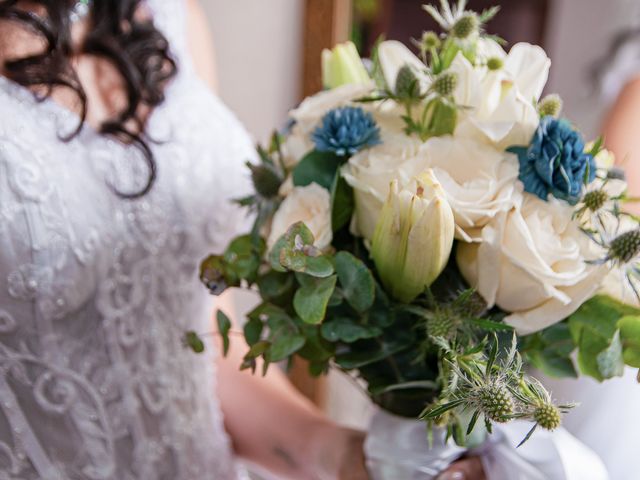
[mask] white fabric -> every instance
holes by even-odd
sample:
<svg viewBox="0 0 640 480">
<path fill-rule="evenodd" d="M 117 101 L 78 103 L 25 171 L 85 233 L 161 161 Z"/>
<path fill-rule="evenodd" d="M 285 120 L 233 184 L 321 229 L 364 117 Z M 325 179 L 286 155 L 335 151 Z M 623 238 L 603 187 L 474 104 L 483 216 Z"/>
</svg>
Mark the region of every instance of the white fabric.
<svg viewBox="0 0 640 480">
<path fill-rule="evenodd" d="M 197 356 L 180 345 L 184 330 L 210 331 L 211 301 L 197 279 L 197 263 L 208 251 L 221 248 L 242 225 L 244 214 L 228 202 L 251 189 L 242 163 L 253 156 L 251 142 L 237 121 L 196 77 L 186 55 L 183 0 L 147 0 L 157 24 L 166 34 L 179 64 L 179 75 L 167 88 L 167 100 L 151 114 L 148 130 L 158 167 L 158 180 L 150 194 L 134 202 L 119 198 L 112 190 L 132 191 L 144 184 L 148 172 L 136 149 L 105 138 L 86 126 L 80 136 L 66 143 L 58 137 L 74 129 L 77 117 L 52 101 L 37 102 L 27 90 L 0 78 L 0 380 L 0 478 L 8 480 L 156 480 L 235 479 L 239 476 L 216 397 L 211 343 L 205 356 Z"/>
<path fill-rule="evenodd" d="M 516 448 L 533 425 L 523 421 L 515 421 L 502 425 L 495 425 L 493 433 L 484 444 L 471 450 L 471 454 L 481 456 L 487 480 L 608 480 L 609 476 L 602 462 L 595 453 L 562 428 L 552 432 L 538 430 L 522 447 Z M 429 445 L 427 438 L 426 424 L 421 421 L 400 418 L 379 410 L 373 417 L 365 444 L 367 466 L 373 480 L 405 479 L 410 480 L 433 480 L 445 468 L 464 454 L 465 450 L 456 446 L 451 440 L 444 444 L 444 432 L 438 429 L 434 431 L 433 444 Z M 474 433 L 482 433 L 480 424 Z"/>
</svg>

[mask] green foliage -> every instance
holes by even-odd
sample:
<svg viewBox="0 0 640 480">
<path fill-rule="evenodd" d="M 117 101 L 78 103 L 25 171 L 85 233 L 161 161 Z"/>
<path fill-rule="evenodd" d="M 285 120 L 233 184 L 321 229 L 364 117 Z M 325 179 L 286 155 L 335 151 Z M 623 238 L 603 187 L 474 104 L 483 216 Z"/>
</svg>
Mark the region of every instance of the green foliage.
<svg viewBox="0 0 640 480">
<path fill-rule="evenodd" d="M 266 248 L 264 240 L 260 238 L 257 239 L 250 235 L 244 235 L 233 240 L 223 255 L 211 255 L 202 262 L 200 268 L 200 279 L 213 295 L 218 295 L 230 287 L 238 287 L 243 279 L 252 284 L 256 279 Z"/>
<path fill-rule="evenodd" d="M 624 361 L 623 350 L 618 344 L 620 340 L 618 329 L 618 323 L 625 317 L 640 316 L 640 310 L 620 302 L 606 295 L 598 295 L 585 303 L 569 319 L 569 326 L 573 340 L 578 345 L 578 365 L 581 372 L 600 381 L 620 373 L 620 365 Z"/>
<path fill-rule="evenodd" d="M 328 277 L 334 273 L 334 269 L 330 259 L 325 256 L 317 249 L 313 246 L 314 238 L 312 233 L 304 223 L 298 222 L 290 227 L 286 233 L 276 242 L 269 255 L 270 264 L 273 269 L 279 272 L 284 272 L 289 271 L 303 273 L 320 278 Z"/>
<path fill-rule="evenodd" d="M 204 352 L 205 348 L 204 343 L 199 335 L 194 331 L 188 331 L 184 334 L 183 341 L 183 345 L 191 350 L 195 353 L 200 353 Z"/>
<path fill-rule="evenodd" d="M 341 164 L 344 163 L 344 159 L 330 152 L 321 152 L 313 150 L 300 160 L 300 161 L 293 171 L 293 182 L 295 186 L 306 186 L 312 183 L 316 183 L 330 191 L 334 182 L 335 177 Z"/>
<path fill-rule="evenodd" d="M 334 260 L 336 272 L 338 276 L 344 297 L 349 304 L 358 312 L 363 312 L 371 308 L 375 299 L 375 282 L 371 272 L 364 263 L 349 252 L 342 251 L 336 254 Z"/>
<path fill-rule="evenodd" d="M 576 347 L 567 322 L 562 322 L 549 327 L 542 331 L 524 338 L 523 342 L 522 349 L 528 359 L 532 365 L 551 377 L 561 378 L 565 377 L 576 378 L 578 375 L 571 356 Z"/>
<path fill-rule="evenodd" d="M 223 344 L 223 355 L 227 356 L 229 350 L 230 344 L 229 334 L 232 325 L 230 320 L 226 314 L 222 310 L 218 310 L 216 316 L 218 331 L 221 337 Z"/>
<path fill-rule="evenodd" d="M 335 177 L 331 190 L 331 203 L 332 229 L 334 233 L 338 231 L 349 223 L 353 214 L 355 208 L 355 204 L 353 190 L 348 184 L 339 172 Z"/>
<path fill-rule="evenodd" d="M 640 368 L 640 316 L 636 315 L 637 316 L 625 316 L 620 319 L 618 323 L 618 326 L 623 347 L 623 358 L 625 363 L 631 367 Z"/>
<path fill-rule="evenodd" d="M 316 278 L 300 275 L 298 277 L 302 281 L 301 286 L 296 292 L 294 296 L 293 306 L 297 314 L 305 323 L 314 324 L 320 324 L 324 320 L 328 304 L 333 294 L 337 280 L 337 276 L 333 275 L 326 278 Z"/>
<path fill-rule="evenodd" d="M 352 317 L 338 317 L 324 323 L 321 328 L 322 336 L 330 342 L 339 342 L 352 343 L 358 340 L 373 338 L 382 335 L 382 330 L 376 326 L 357 323 Z"/>
</svg>

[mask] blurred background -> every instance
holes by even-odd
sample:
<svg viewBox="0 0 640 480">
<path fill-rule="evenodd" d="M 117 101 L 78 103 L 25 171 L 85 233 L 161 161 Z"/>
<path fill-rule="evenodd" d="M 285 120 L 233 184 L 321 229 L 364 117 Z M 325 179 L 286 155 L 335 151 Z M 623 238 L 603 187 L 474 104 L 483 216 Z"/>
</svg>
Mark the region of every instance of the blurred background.
<svg viewBox="0 0 640 480">
<path fill-rule="evenodd" d="M 439 30 L 421 7 L 425 0 L 222 0 L 201 0 L 210 22 L 216 47 L 219 95 L 238 116 L 257 141 L 265 141 L 273 130 L 285 124 L 288 113 L 301 99 L 320 90 L 320 53 L 322 49 L 349 39 L 355 42 L 363 56 L 369 55 L 372 46 L 379 37 L 400 40 L 413 48 L 412 39 L 419 38 L 424 30 Z M 589 138 L 597 136 L 606 112 L 622 85 L 611 85 L 605 76 L 615 69 L 615 57 L 604 63 L 604 57 L 609 57 L 614 39 L 635 28 L 640 17 L 640 0 L 616 0 L 616 9 L 606 0 L 469 0 L 469 7 L 477 12 L 497 4 L 501 6 L 501 14 L 488 25 L 489 32 L 504 38 L 508 46 L 524 41 L 541 45 L 552 59 L 553 65 L 547 93 L 560 93 L 565 103 L 564 111 Z M 356 427 L 365 425 L 370 412 L 366 399 L 348 379 L 336 376 L 320 381 L 309 379 L 303 364 L 293 368 L 292 377 L 297 386 L 336 419 Z M 252 300 L 243 293 L 237 304 L 249 309 Z M 604 88 L 596 88 L 600 79 Z"/>
</svg>

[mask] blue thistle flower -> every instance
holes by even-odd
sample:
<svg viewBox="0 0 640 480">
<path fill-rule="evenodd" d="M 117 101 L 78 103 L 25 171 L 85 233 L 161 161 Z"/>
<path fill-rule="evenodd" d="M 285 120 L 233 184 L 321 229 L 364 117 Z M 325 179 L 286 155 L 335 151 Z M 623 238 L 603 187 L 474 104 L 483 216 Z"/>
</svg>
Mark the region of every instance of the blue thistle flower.
<svg viewBox="0 0 640 480">
<path fill-rule="evenodd" d="M 596 165 L 594 157 L 584 151 L 585 145 L 582 136 L 566 121 L 547 116 L 542 119 L 529 147 L 512 147 L 507 150 L 518 155 L 520 165 L 519 178 L 523 183 L 526 191 L 546 201 L 549 193 L 574 205 L 580 200 L 584 185 L 590 183 L 595 179 L 596 171 Z"/>
<path fill-rule="evenodd" d="M 312 137 L 316 150 L 323 152 L 332 152 L 339 156 L 350 156 L 365 148 L 371 147 L 381 143 L 379 128 L 371 114 L 366 112 L 361 107 L 342 107 L 330 111 L 323 117 L 321 125 L 313 132 Z"/>
</svg>

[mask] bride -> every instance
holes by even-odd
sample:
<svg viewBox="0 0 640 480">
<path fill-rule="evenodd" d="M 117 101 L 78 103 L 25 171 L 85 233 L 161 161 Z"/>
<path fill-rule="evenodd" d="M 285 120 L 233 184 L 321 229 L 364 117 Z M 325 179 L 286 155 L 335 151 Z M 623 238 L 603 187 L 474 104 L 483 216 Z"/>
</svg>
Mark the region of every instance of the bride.
<svg viewBox="0 0 640 480">
<path fill-rule="evenodd" d="M 218 360 L 217 389 L 214 357 L 192 355 L 180 342 L 185 329 L 209 331 L 212 304 L 197 281 L 196 263 L 208 250 L 221 248 L 243 225 L 243 215 L 229 200 L 244 195 L 250 187 L 243 164 L 253 156 L 251 142 L 238 122 L 199 78 L 210 78 L 206 62 L 192 61 L 191 47 L 207 44 L 191 3 L 180 0 L 19 1 L 0 0 L 0 318 L 0 477 L 4 479 L 170 480 L 243 478 L 232 451 L 282 478 L 365 478 L 361 433 L 336 426 L 303 400 L 274 368 L 266 379 L 237 371 L 242 348 L 233 345 L 230 360 Z"/>
</svg>

